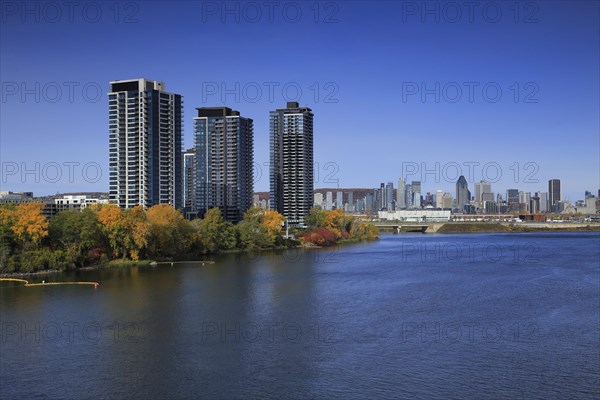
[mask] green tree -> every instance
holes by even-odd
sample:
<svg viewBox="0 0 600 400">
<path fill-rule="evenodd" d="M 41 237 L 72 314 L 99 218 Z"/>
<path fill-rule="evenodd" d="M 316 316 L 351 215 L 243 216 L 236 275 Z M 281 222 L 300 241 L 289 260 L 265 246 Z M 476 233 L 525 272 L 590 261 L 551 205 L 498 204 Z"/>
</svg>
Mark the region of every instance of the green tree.
<svg viewBox="0 0 600 400">
<path fill-rule="evenodd" d="M 314 207 L 310 209 L 308 214 L 306 218 L 306 222 L 308 226 L 313 227 L 324 227 L 326 222 L 326 218 L 325 217 L 326 213 L 322 208 Z"/>
<path fill-rule="evenodd" d="M 243 248 L 250 250 L 273 247 L 275 240 L 269 233 L 267 226 L 263 223 L 265 214 L 263 210 L 257 207 L 252 207 L 245 213 L 242 221 L 237 226 L 240 237 L 240 243 Z"/>
<path fill-rule="evenodd" d="M 17 244 L 18 240 L 16 235 L 12 228 L 14 221 L 14 205 L 0 205 L 0 271 L 13 272 L 8 269 L 9 262 L 12 266 L 14 270 L 14 262 L 10 258 L 11 254 L 13 254 L 17 248 Z"/>
<path fill-rule="evenodd" d="M 207 211 L 203 219 L 194 220 L 192 224 L 195 229 L 195 246 L 198 253 L 214 253 L 220 250 L 225 250 L 236 249 L 238 242 L 236 228 L 229 221 L 224 221 L 219 208 L 213 208 Z"/>
<path fill-rule="evenodd" d="M 83 252 L 96 247 L 104 247 L 106 244 L 106 238 L 104 234 L 96 212 L 89 208 L 87 208 L 81 212 L 68 210 L 60 212 L 49 220 L 49 240 L 52 246 L 66 249 L 70 246 L 74 246 Z"/>
</svg>

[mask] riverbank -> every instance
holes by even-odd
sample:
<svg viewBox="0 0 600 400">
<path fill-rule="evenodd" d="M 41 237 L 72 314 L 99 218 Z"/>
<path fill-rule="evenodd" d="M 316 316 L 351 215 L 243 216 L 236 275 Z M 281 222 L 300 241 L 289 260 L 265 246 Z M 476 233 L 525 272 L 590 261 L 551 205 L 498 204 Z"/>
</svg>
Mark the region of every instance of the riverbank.
<svg viewBox="0 0 600 400">
<path fill-rule="evenodd" d="M 32 272 L 22 272 L 0 273 L 0 278 L 14 278 L 44 276 L 58 274 L 73 271 L 79 271 L 96 270 L 106 268 L 132 267 L 133 266 L 149 266 L 155 261 L 151 260 L 141 260 L 137 261 L 125 260 L 113 260 L 107 263 L 96 264 L 69 270 L 58 270 L 54 269 L 50 270 L 43 270 Z"/>
<path fill-rule="evenodd" d="M 93 265 L 67 270 L 44 270 L 32 272 L 20 272 L 0 273 L 0 278 L 14 278 L 44 276 L 73 271 L 81 271 L 117 268 L 144 267 L 155 266 L 159 264 L 172 264 L 190 262 L 206 264 L 213 264 L 215 260 L 195 260 L 182 257 L 181 258 L 152 260 L 148 259 L 139 260 L 135 261 L 126 259 L 117 259 Z M 267 251 L 281 251 L 293 249 L 312 249 L 333 247 L 339 245 L 349 245 L 358 243 L 364 241 L 371 241 L 379 239 L 379 237 L 364 240 L 358 239 L 342 239 L 332 245 L 324 246 L 320 246 L 305 244 L 284 245 L 260 249 L 241 249 L 225 250 L 206 255 L 210 257 L 229 254 L 253 253 Z"/>
<path fill-rule="evenodd" d="M 45 270 L 41 271 L 31 272 L 27 273 L 23 272 L 1 273 L 0 278 L 20 278 L 27 277 L 44 276 L 57 274 L 65 272 L 66 271 L 56 270 Z M 93 267 L 94 269 L 100 267 Z"/>
<path fill-rule="evenodd" d="M 72 269 L 54 269 L 40 270 L 32 272 L 18 272 L 20 271 L 0 273 L 0 278 L 13 278 L 43 276 L 67 272 L 117 268 L 144 267 L 155 266 L 159 264 L 171 264 L 191 262 L 206 264 L 213 264 L 215 260 L 197 260 L 192 258 L 191 255 L 185 255 L 180 257 L 172 258 L 144 259 L 135 261 L 128 259 L 117 259 Z M 307 243 L 301 243 L 297 241 L 290 242 L 286 245 L 282 245 L 266 248 L 221 250 L 217 252 L 205 254 L 208 257 L 213 257 L 221 255 L 234 254 L 256 253 L 268 251 L 282 251 L 294 249 L 312 249 L 334 247 L 340 245 L 349 245 L 365 241 L 371 241 L 379 239 L 379 236 L 367 239 L 341 239 L 330 245 L 324 245 L 320 246 Z"/>
<path fill-rule="evenodd" d="M 517 224 L 505 223 L 488 223 L 484 222 L 472 223 L 464 223 L 453 223 L 439 224 L 442 226 L 431 226 L 424 232 L 429 233 L 516 233 L 539 232 L 600 232 L 600 224 L 560 224 L 538 223 L 521 223 Z"/>
</svg>

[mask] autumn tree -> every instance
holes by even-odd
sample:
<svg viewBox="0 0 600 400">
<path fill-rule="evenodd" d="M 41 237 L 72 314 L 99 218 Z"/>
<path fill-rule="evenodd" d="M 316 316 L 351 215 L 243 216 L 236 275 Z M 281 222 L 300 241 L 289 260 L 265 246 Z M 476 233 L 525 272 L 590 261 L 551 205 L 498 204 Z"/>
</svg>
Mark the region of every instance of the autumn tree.
<svg viewBox="0 0 600 400">
<path fill-rule="evenodd" d="M 341 237 L 345 227 L 345 215 L 342 209 L 335 209 L 337 210 L 325 211 L 325 222 L 323 227 L 335 233 L 337 237 Z"/>
<path fill-rule="evenodd" d="M 12 224 L 11 229 L 14 233 L 24 249 L 32 248 L 40 244 L 41 240 L 48 235 L 48 222 L 46 218 L 42 213 L 44 207 L 43 203 L 32 202 L 20 204 L 16 207 L 12 213 Z"/>
<path fill-rule="evenodd" d="M 278 236 L 281 236 L 282 231 L 285 218 L 279 212 L 272 210 L 265 210 L 263 213 L 261 223 L 265 228 L 270 239 L 274 242 Z"/>
<path fill-rule="evenodd" d="M 327 229 L 318 227 L 311 227 L 307 232 L 300 236 L 300 241 L 305 243 L 309 243 L 313 245 L 322 246 L 327 246 L 332 245 L 336 243 L 336 238 L 335 234 L 331 231 Z"/>
<path fill-rule="evenodd" d="M 148 250 L 150 254 L 165 257 L 174 257 L 178 255 L 186 254 L 190 249 L 192 238 L 192 229 L 190 225 L 177 210 L 170 205 L 163 204 L 153 206 L 149 209 L 146 214 L 149 226 L 149 237 Z"/>
<path fill-rule="evenodd" d="M 130 257 L 133 261 L 138 260 L 141 253 L 148 243 L 149 227 L 144 209 L 138 206 L 123 211 L 116 205 L 111 204 L 100 207 L 97 213 L 99 222 L 103 225 L 103 229 L 109 240 L 110 246 L 115 256 L 125 258 Z"/>
<path fill-rule="evenodd" d="M 125 256 L 126 249 L 125 251 L 123 240 L 126 233 L 123 213 L 120 207 L 114 204 L 109 204 L 98 208 L 97 214 L 98 216 L 98 221 L 102 224 L 102 228 L 109 240 L 109 244 L 115 257 Z"/>
<path fill-rule="evenodd" d="M 126 231 L 125 241 L 124 245 L 131 259 L 135 261 L 139 260 L 141 252 L 144 250 L 148 243 L 148 238 L 150 232 L 145 210 L 140 205 L 132 208 L 128 209 L 123 212 Z"/>
</svg>

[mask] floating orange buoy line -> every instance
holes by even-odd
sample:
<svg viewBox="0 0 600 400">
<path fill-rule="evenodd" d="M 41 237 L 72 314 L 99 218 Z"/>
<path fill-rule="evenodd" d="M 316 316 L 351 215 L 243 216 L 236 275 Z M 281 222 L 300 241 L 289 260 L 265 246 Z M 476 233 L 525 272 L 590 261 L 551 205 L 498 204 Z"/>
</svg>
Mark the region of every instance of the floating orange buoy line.
<svg viewBox="0 0 600 400">
<path fill-rule="evenodd" d="M 212 261 L 194 260 L 190 260 L 192 261 L 176 261 L 172 262 L 168 261 L 158 262 L 154 261 L 150 264 L 153 265 L 168 265 L 172 266 L 175 264 L 184 264 L 197 263 L 201 263 L 202 265 L 207 264 L 213 264 L 216 262 Z"/>
<path fill-rule="evenodd" d="M 0 278 L 0 281 L 8 281 L 24 283 L 24 286 L 36 286 L 59 285 L 91 285 L 95 288 L 99 287 L 99 283 L 95 282 L 48 282 L 42 281 L 42 283 L 29 283 L 27 280 L 15 278 Z"/>
</svg>

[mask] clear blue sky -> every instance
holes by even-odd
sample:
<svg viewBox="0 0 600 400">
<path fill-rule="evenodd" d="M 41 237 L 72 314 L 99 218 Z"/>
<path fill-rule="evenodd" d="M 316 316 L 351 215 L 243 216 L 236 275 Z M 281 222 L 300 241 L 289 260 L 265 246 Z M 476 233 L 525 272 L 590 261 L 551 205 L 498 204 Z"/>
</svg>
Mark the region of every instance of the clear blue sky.
<svg viewBox="0 0 600 400">
<path fill-rule="evenodd" d="M 473 10 L 462 3 L 381 1 L 307 2 L 276 1 L 273 10 L 263 2 L 227 2 L 229 13 L 222 15 L 223 2 L 123 2 L 116 8 L 112 2 L 81 2 L 72 10 L 61 2 L 27 2 L 31 9 L 23 11 L 23 2 L 2 2 L 0 71 L 2 84 L 0 157 L 3 165 L 2 190 L 30 190 L 39 195 L 70 191 L 108 191 L 108 81 L 141 77 L 164 81 L 168 90 L 185 96 L 185 144 L 191 146 L 195 107 L 226 105 L 255 120 L 255 160 L 262 172 L 255 182 L 255 190 L 268 190 L 268 112 L 295 98 L 298 86 L 303 91 L 299 101 L 315 112 L 315 157 L 319 170 L 317 187 L 356 187 L 377 187 L 380 182 L 397 181 L 410 162 L 433 171 L 439 161 L 439 183 L 433 173 L 423 177 L 420 171 L 407 179 L 423 180 L 423 192 L 442 189 L 454 192 L 454 182 L 447 182 L 442 173 L 453 178 L 455 162 L 467 173 L 465 163 L 478 162 L 472 182 L 483 177 L 482 165 L 493 163 L 486 176 L 494 178 L 496 165 L 503 175 L 492 187 L 497 192 L 514 187 L 528 191 L 547 190 L 547 179 L 560 178 L 565 198 L 582 199 L 584 190 L 597 191 L 600 185 L 599 71 L 600 15 L 599 1 L 558 1 L 518 2 L 518 14 L 512 1 L 476 2 Z M 35 170 L 38 161 L 40 176 L 11 174 L 15 167 Z M 69 182 L 67 162 L 73 162 L 74 180 Z M 95 164 L 102 168 L 103 176 L 97 181 Z M 540 183 L 528 183 L 525 179 L 529 173 Z M 88 163 L 87 179 L 82 178 L 82 167 Z M 61 167 L 62 176 L 56 177 L 56 163 Z M 520 172 L 515 183 L 515 162 Z M 422 97 L 422 88 L 432 92 Z"/>
</svg>

